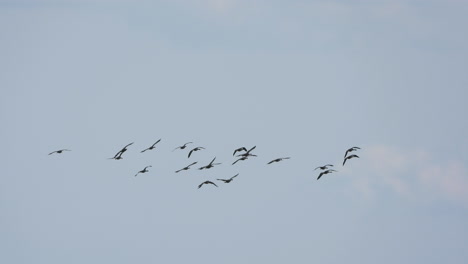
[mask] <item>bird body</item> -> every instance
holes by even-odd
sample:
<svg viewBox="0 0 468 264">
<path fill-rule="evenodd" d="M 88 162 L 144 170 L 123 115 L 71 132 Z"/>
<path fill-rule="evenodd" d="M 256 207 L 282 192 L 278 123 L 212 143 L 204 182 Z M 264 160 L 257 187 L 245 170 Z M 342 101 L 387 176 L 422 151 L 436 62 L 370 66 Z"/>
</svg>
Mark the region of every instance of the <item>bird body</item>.
<svg viewBox="0 0 468 264">
<path fill-rule="evenodd" d="M 196 151 L 198 151 L 206 148 L 200 147 L 195 147 L 197 148 L 193 148 L 190 152 L 189 151 L 188 158 L 190 158 L 191 154 Z"/>
<path fill-rule="evenodd" d="M 232 177 L 228 179 L 218 179 L 216 180 L 223 181 L 225 183 L 230 183 L 233 179 L 239 175 L 239 173 L 237 174 Z"/>
<path fill-rule="evenodd" d="M 72 151 L 68 149 L 59 149 L 61 150 L 57 150 L 50 153 L 48 155 L 54 154 L 55 153 L 60 154 L 64 151 Z"/>
<path fill-rule="evenodd" d="M 188 142 L 184 144 L 175 148 L 173 151 L 177 150 L 178 149 L 185 149 L 187 145 L 192 143 L 194 142 Z"/>
<path fill-rule="evenodd" d="M 145 152 L 145 151 L 154 149 L 156 144 L 160 142 L 162 140 L 160 139 L 157 141 L 151 146 L 141 151 L 141 153 Z"/>
<path fill-rule="evenodd" d="M 197 163 L 198 162 L 194 162 L 185 167 L 179 170 L 175 171 L 175 173 L 177 173 L 183 170 L 188 170 L 190 167 L 191 166 Z"/>
<path fill-rule="evenodd" d="M 326 170 L 320 173 L 317 179 L 318 181 L 323 175 L 328 174 L 334 172 L 336 172 L 336 170 L 330 169 L 331 170 Z"/>
<path fill-rule="evenodd" d="M 278 158 L 271 161 L 266 164 L 270 164 L 275 162 L 279 162 L 285 159 L 290 159 L 290 157 L 285 157 L 283 158 Z"/>
<path fill-rule="evenodd" d="M 344 159 L 343 163 L 343 167 L 348 159 L 357 158 L 361 158 L 357 155 L 353 155 L 355 154 L 348 156 Z"/>
<path fill-rule="evenodd" d="M 210 181 L 206 181 L 202 183 L 197 187 L 200 188 L 205 184 L 211 184 L 217 187 L 218 187 L 216 184 Z"/>
<path fill-rule="evenodd" d="M 315 170 L 320 169 L 321 170 L 325 170 L 329 167 L 333 167 L 333 165 L 331 164 L 325 164 L 327 165 L 320 166 L 314 169 Z"/>
<path fill-rule="evenodd" d="M 139 173 L 144 173 L 148 172 L 147 168 L 152 167 L 151 164 L 150 166 L 146 166 L 143 170 L 140 171 L 135 174 L 135 178 Z"/>
</svg>

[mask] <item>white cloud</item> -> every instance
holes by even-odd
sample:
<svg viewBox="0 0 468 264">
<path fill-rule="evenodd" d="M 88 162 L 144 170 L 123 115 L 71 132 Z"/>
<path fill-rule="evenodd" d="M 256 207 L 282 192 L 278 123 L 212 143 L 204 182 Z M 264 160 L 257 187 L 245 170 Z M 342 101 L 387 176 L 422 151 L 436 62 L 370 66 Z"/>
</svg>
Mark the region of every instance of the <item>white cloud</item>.
<svg viewBox="0 0 468 264">
<path fill-rule="evenodd" d="M 369 146 L 362 150 L 362 161 L 358 168 L 352 168 L 363 172 L 353 179 L 353 186 L 366 197 L 375 194 L 375 189 L 383 186 L 388 188 L 399 195 L 419 199 L 419 198 L 427 200 L 441 199 L 468 205 L 468 168 L 460 161 L 453 160 L 447 161 L 441 161 L 437 159 L 431 154 L 425 151 L 419 150 L 399 148 L 389 146 L 380 145 L 376 146 Z"/>
</svg>

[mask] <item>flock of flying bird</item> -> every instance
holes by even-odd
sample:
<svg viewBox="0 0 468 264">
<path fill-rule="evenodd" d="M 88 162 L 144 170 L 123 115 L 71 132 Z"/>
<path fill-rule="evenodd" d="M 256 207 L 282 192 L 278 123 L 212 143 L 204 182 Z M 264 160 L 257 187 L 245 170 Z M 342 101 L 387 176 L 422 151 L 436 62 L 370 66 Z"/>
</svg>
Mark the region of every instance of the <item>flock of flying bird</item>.
<svg viewBox="0 0 468 264">
<path fill-rule="evenodd" d="M 234 165 L 238 162 L 246 160 L 250 157 L 257 157 L 257 155 L 250 153 L 257 147 L 255 146 L 249 149 L 242 147 L 235 149 L 232 155 L 238 158 L 231 164 Z M 338 171 L 330 168 L 335 166 L 332 164 L 327 164 L 322 166 L 317 167 L 313 170 L 319 169 L 321 171 L 317 178 L 318 181 L 322 176 L 334 172 Z M 355 158 L 359 158 L 359 156 L 354 154 L 348 155 L 350 153 L 361 149 L 358 147 L 352 147 L 347 149 L 345 153 L 344 158 L 342 165 L 343 167 L 345 165 L 346 161 Z M 134 142 L 132 142 L 125 146 L 114 155 L 111 159 L 118 160 L 123 159 L 122 156 Z M 211 160 L 211 162 L 204 166 L 198 168 L 198 170 L 210 169 L 217 165 L 219 165 L 222 163 L 215 163 L 216 157 Z M 188 157 L 189 159 L 194 152 L 199 151 L 205 149 L 204 147 L 196 147 L 191 149 L 188 153 Z M 192 163 L 180 169 L 175 171 L 176 174 L 182 171 L 189 170 L 191 166 L 196 164 L 199 162 L 192 162 Z M 139 152 L 143 153 L 143 152 L 155 149 L 157 144 L 162 140 L 160 139 L 153 144 L 149 147 Z M 274 159 L 267 163 L 267 165 L 284 160 L 291 158 L 289 157 L 283 157 Z M 186 149 L 188 144 L 193 144 L 193 142 L 188 142 L 184 144 L 175 148 L 173 151 L 178 150 L 182 150 Z M 153 167 L 150 165 L 145 167 L 134 175 L 135 177 L 139 174 L 149 172 L 148 168 Z M 230 183 L 233 179 L 239 175 L 239 172 L 237 174 L 228 179 L 216 179 L 225 183 Z M 62 149 L 51 152 L 47 155 L 60 154 L 66 151 L 72 151 L 68 149 Z M 206 184 L 210 184 L 219 187 L 214 182 L 207 180 L 198 185 L 198 189 L 199 188 Z"/>
</svg>

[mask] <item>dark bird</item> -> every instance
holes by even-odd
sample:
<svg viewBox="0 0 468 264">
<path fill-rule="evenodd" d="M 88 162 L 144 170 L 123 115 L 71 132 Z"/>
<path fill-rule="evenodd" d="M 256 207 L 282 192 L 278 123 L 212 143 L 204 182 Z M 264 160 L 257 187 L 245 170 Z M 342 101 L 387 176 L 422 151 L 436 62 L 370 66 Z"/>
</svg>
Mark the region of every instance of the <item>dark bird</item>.
<svg viewBox="0 0 468 264">
<path fill-rule="evenodd" d="M 193 148 L 192 151 L 191 149 L 188 155 L 188 157 L 189 159 L 192 153 L 193 152 L 198 151 L 206 148 L 200 147 L 195 147 L 197 148 Z"/>
<path fill-rule="evenodd" d="M 360 149 L 359 147 L 351 147 L 353 148 L 349 148 L 345 153 L 344 158 L 346 158 L 347 154 L 350 152 L 356 151 Z"/>
<path fill-rule="evenodd" d="M 248 159 L 248 156 L 244 156 L 242 157 L 241 157 L 232 163 L 233 166 L 235 164 L 239 161 Z"/>
<path fill-rule="evenodd" d="M 318 181 L 323 175 L 331 173 L 336 171 L 337 170 L 329 169 L 331 170 L 326 170 L 320 173 L 317 179 Z"/>
<path fill-rule="evenodd" d="M 315 170 L 320 169 L 321 170 L 325 170 L 329 167 L 333 167 L 333 165 L 332 164 L 328 164 L 326 165 L 320 166 L 314 169 Z"/>
<path fill-rule="evenodd" d="M 146 166 L 143 170 L 139 171 L 136 175 L 135 173 L 135 177 L 140 173 L 145 173 L 149 171 L 146 169 L 153 166 Z"/>
<path fill-rule="evenodd" d="M 218 179 L 216 180 L 223 181 L 225 183 L 230 183 L 233 179 L 234 178 L 238 176 L 239 174 L 240 173 L 237 174 L 232 177 L 228 179 Z"/>
<path fill-rule="evenodd" d="M 350 159 L 355 158 L 359 158 L 359 156 L 357 155 L 353 155 L 355 154 L 348 156 L 344 159 L 343 163 L 343 167 L 344 166 L 347 160 Z"/>
<path fill-rule="evenodd" d="M 145 151 L 154 149 L 156 144 L 160 142 L 162 140 L 160 139 L 157 141 L 151 146 L 146 149 L 142 150 L 141 153 L 145 152 Z"/>
<path fill-rule="evenodd" d="M 178 170 L 174 172 L 177 173 L 183 170 L 188 170 L 190 167 L 191 166 L 197 163 L 198 162 L 194 162 L 189 165 L 179 170 Z"/>
<path fill-rule="evenodd" d="M 118 152 L 115 154 L 113 158 L 110 159 L 114 159 L 118 160 L 123 158 L 121 156 L 126 150 L 127 152 L 127 147 L 133 144 L 135 142 L 131 142 L 133 143 L 128 144 Z"/>
<path fill-rule="evenodd" d="M 290 157 L 285 157 L 283 158 L 278 158 L 271 161 L 266 164 L 270 164 L 275 162 L 279 162 L 285 159 L 290 159 Z"/>
<path fill-rule="evenodd" d="M 64 151 L 72 151 L 68 149 L 60 149 L 62 150 L 57 150 L 52 152 L 47 155 L 50 155 L 56 153 L 60 154 Z"/>
<path fill-rule="evenodd" d="M 255 146 L 253 147 L 244 153 L 238 155 L 235 157 L 244 157 L 253 156 L 257 156 L 253 154 L 251 154 L 249 153 L 257 147 Z"/>
<path fill-rule="evenodd" d="M 173 151 L 177 150 L 178 149 L 184 149 L 187 147 L 185 146 L 194 142 L 188 142 L 180 146 L 175 148 Z"/>
<path fill-rule="evenodd" d="M 216 157 L 207 165 L 199 168 L 199 170 L 208 169 L 209 169 L 215 166 L 216 165 L 222 164 L 220 163 L 213 163 L 216 158 Z"/>
<path fill-rule="evenodd" d="M 243 151 L 247 152 L 247 149 L 244 147 L 240 147 L 242 148 L 239 148 L 235 150 L 234 149 L 233 157 L 237 152 L 241 151 Z"/>
<path fill-rule="evenodd" d="M 217 187 L 218 187 L 216 184 L 210 181 L 206 181 L 202 183 L 197 187 L 200 188 L 205 184 L 211 184 Z"/>
</svg>

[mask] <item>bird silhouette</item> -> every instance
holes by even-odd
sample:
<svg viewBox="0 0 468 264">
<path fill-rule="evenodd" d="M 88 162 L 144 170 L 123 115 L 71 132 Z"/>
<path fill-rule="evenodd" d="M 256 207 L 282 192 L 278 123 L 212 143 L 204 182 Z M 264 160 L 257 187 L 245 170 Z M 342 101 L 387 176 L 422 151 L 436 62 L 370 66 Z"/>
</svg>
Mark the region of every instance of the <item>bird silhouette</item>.
<svg viewBox="0 0 468 264">
<path fill-rule="evenodd" d="M 135 143 L 134 142 L 127 144 L 127 145 L 114 155 L 114 157 L 110 159 L 114 159 L 118 160 L 123 158 L 121 157 L 124 152 L 127 151 L 127 147 L 128 147 L 133 144 Z"/>
<path fill-rule="evenodd" d="M 149 166 L 147 166 L 142 170 L 138 172 L 137 173 L 136 175 L 135 173 L 135 177 L 140 173 L 144 173 L 148 172 L 147 168 L 152 167 L 151 165 Z"/>
<path fill-rule="evenodd" d="M 145 151 L 154 149 L 156 144 L 160 142 L 162 140 L 160 139 L 157 141 L 151 146 L 141 151 L 141 153 L 145 152 Z"/>
<path fill-rule="evenodd" d="M 344 166 L 347 160 L 350 159 L 355 158 L 359 158 L 359 156 L 357 155 L 353 155 L 355 154 L 348 156 L 344 159 L 343 163 L 343 167 Z"/>
<path fill-rule="evenodd" d="M 314 169 L 315 170 L 320 169 L 321 170 L 325 170 L 329 167 L 333 167 L 333 165 L 331 164 L 325 164 L 327 165 L 320 166 Z"/>
<path fill-rule="evenodd" d="M 188 142 L 184 144 L 175 148 L 173 151 L 177 150 L 178 149 L 185 149 L 187 145 L 192 143 L 194 142 Z"/>
<path fill-rule="evenodd" d="M 359 147 L 352 147 L 348 149 L 345 153 L 344 158 L 346 158 L 347 154 L 350 152 L 356 151 L 360 149 Z"/>
<path fill-rule="evenodd" d="M 50 153 L 48 155 L 54 154 L 55 153 L 60 154 L 64 151 L 72 151 L 68 149 L 59 149 L 61 150 L 57 150 Z"/>
<path fill-rule="evenodd" d="M 239 161 L 248 159 L 248 156 L 243 156 L 241 157 L 232 163 L 233 166 L 235 164 Z"/>
<path fill-rule="evenodd" d="M 217 187 L 218 187 L 216 184 L 210 181 L 206 181 L 202 183 L 198 186 L 198 190 L 200 188 L 205 184 L 211 184 Z"/>
<path fill-rule="evenodd" d="M 336 172 L 336 170 L 330 169 L 328 170 L 326 170 L 320 173 L 317 179 L 318 181 L 323 175 L 328 174 L 334 172 Z"/>
<path fill-rule="evenodd" d="M 188 170 L 190 167 L 191 166 L 197 163 L 198 162 L 194 162 L 185 167 L 179 170 L 175 171 L 175 173 L 177 173 L 183 170 Z"/>
<path fill-rule="evenodd" d="M 192 151 L 191 149 L 188 155 L 188 157 L 189 159 L 192 153 L 200 150 L 204 149 L 206 148 L 200 147 L 195 147 L 197 148 L 193 148 Z"/>
<path fill-rule="evenodd" d="M 266 164 L 270 164 L 275 162 L 279 162 L 285 159 L 290 159 L 290 157 L 285 157 L 283 158 L 278 158 L 271 161 Z"/>
<path fill-rule="evenodd" d="M 238 155 L 235 157 L 245 157 L 252 156 L 256 156 L 256 155 L 249 153 L 257 147 L 255 146 L 253 147 L 244 153 Z"/>
<path fill-rule="evenodd" d="M 235 151 L 234 149 L 233 156 L 238 152 L 241 151 L 243 151 L 247 152 L 247 149 L 244 147 L 239 147 L 241 148 L 237 148 Z"/>
<path fill-rule="evenodd" d="M 216 180 L 223 181 L 225 183 L 230 183 L 233 179 L 239 175 L 239 173 L 237 174 L 232 177 L 228 179 L 218 179 Z"/>
<path fill-rule="evenodd" d="M 216 158 L 216 157 L 207 165 L 199 168 L 199 170 L 208 169 L 209 169 L 215 166 L 216 165 L 222 164 L 220 163 L 213 163 Z"/>
</svg>

